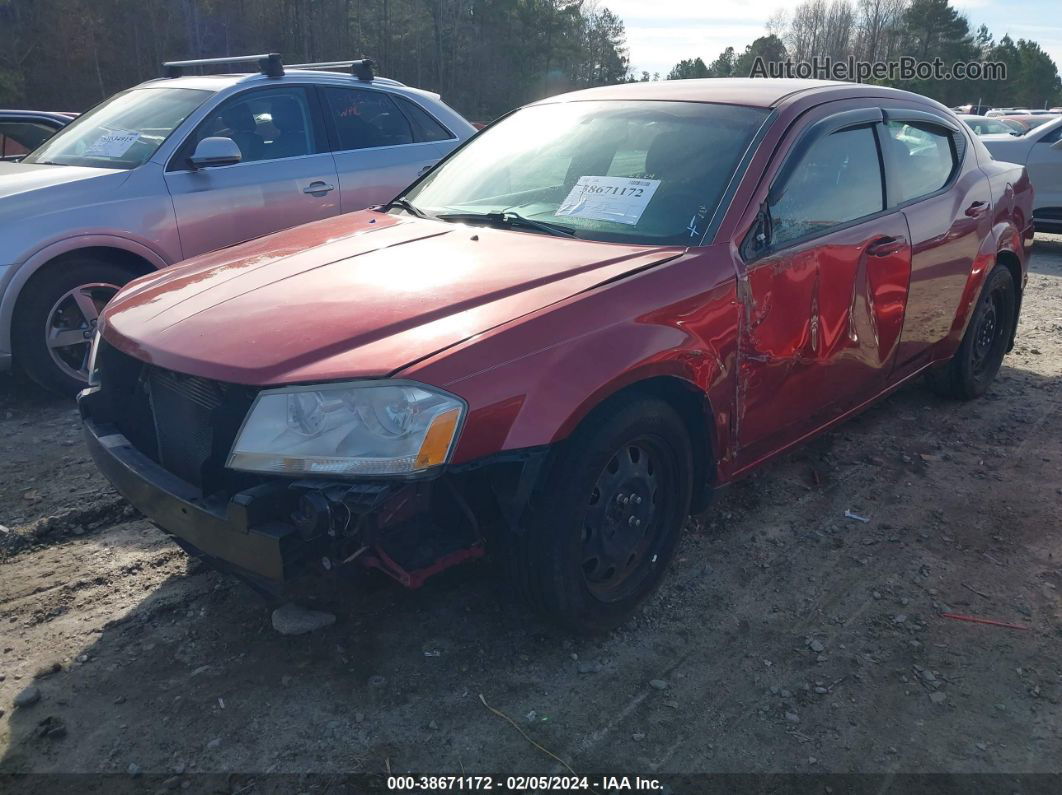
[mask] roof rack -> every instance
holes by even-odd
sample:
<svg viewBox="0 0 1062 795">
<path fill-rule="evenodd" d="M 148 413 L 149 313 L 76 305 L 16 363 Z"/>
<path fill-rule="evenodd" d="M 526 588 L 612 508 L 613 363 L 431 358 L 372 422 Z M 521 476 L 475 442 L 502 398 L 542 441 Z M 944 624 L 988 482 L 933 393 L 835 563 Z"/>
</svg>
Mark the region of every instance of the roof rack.
<svg viewBox="0 0 1062 795">
<path fill-rule="evenodd" d="M 174 78 L 182 76 L 186 67 L 222 64 L 247 63 L 256 63 L 260 72 L 269 77 L 281 77 L 284 73 L 284 68 L 279 53 L 266 53 L 254 55 L 164 62 L 163 66 L 165 78 Z"/>
<path fill-rule="evenodd" d="M 355 60 L 298 64 L 290 65 L 289 68 L 310 69 L 337 69 L 342 68 L 347 69 L 359 80 L 367 82 L 373 81 L 375 77 L 374 72 L 375 62 L 368 58 Z"/>
</svg>

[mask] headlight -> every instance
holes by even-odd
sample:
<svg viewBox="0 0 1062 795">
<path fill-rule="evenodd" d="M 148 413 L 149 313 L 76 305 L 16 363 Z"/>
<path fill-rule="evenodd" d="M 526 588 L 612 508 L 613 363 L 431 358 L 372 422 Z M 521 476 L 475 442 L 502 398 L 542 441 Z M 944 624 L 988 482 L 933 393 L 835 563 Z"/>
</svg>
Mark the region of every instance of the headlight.
<svg viewBox="0 0 1062 795">
<path fill-rule="evenodd" d="M 292 474 L 381 475 L 420 472 L 448 461 L 466 405 L 457 397 L 411 383 L 362 381 L 306 387 L 281 388 L 260 392 L 238 435 L 227 463 L 228 468 L 247 471 Z"/>
</svg>

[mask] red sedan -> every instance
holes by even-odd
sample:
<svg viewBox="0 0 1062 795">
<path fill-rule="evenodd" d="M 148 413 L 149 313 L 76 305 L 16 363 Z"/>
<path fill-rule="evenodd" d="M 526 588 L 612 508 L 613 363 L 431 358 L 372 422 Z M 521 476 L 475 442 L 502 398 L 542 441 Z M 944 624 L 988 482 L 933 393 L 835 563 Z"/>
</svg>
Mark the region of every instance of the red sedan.
<svg viewBox="0 0 1062 795">
<path fill-rule="evenodd" d="M 1022 167 L 995 161 L 973 133 L 937 102 L 903 91 L 848 83 L 722 79 L 643 83 L 593 89 L 544 100 L 512 113 L 480 133 L 390 204 L 261 238 L 142 278 L 123 289 L 103 313 L 94 350 L 93 385 L 79 397 L 88 443 L 101 469 L 133 503 L 186 548 L 272 590 L 303 573 L 374 568 L 411 587 L 454 563 L 489 553 L 516 591 L 556 620 L 581 632 L 605 629 L 621 622 L 663 577 L 688 513 L 705 510 L 711 492 L 922 375 L 948 396 L 967 400 L 985 393 L 1013 342 L 1032 237 L 1030 184 Z"/>
</svg>

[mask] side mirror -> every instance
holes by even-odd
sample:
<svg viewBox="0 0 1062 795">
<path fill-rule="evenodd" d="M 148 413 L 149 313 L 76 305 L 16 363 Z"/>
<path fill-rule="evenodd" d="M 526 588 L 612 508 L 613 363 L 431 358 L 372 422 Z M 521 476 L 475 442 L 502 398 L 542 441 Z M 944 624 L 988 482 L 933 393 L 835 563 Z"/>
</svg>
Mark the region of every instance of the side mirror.
<svg viewBox="0 0 1062 795">
<path fill-rule="evenodd" d="M 192 166 L 197 169 L 234 164 L 241 162 L 242 155 L 238 145 L 231 138 L 223 137 L 206 137 L 199 142 L 189 160 Z"/>
<path fill-rule="evenodd" d="M 1053 150 L 1062 150 L 1062 137 L 1060 139 L 1052 143 L 1049 147 Z"/>
</svg>

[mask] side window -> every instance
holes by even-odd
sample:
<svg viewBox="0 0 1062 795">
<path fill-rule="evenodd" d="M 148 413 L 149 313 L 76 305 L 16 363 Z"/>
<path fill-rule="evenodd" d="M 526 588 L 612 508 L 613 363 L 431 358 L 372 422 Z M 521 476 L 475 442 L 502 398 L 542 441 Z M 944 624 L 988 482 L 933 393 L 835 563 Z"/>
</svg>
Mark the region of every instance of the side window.
<svg viewBox="0 0 1062 795">
<path fill-rule="evenodd" d="M 1058 141 L 1062 138 L 1062 126 L 1058 126 L 1041 137 L 1037 144 L 1052 144 Z"/>
<path fill-rule="evenodd" d="M 300 87 L 278 87 L 247 92 L 228 99 L 216 108 L 199 126 L 182 147 L 170 168 L 183 169 L 199 141 L 207 137 L 218 136 L 231 138 L 241 150 L 241 162 L 265 161 L 316 154 L 315 134 L 306 91 Z"/>
<path fill-rule="evenodd" d="M 362 89 L 331 87 L 322 87 L 326 108 L 334 122 L 338 140 L 338 149 L 342 151 L 376 147 L 409 144 L 414 141 L 411 125 L 388 94 L 380 91 Z"/>
<path fill-rule="evenodd" d="M 833 133 L 818 140 L 808 151 L 793 172 L 780 198 L 770 209 L 772 226 L 771 243 L 773 247 L 882 211 L 884 207 L 881 169 L 873 130 L 869 127 L 859 127 Z"/>
<path fill-rule="evenodd" d="M 36 148 L 54 134 L 54 130 L 42 124 L 26 121 L 12 121 L 8 122 L 0 122 L 0 153 L 1 157 L 24 155 Z"/>
<path fill-rule="evenodd" d="M 930 125 L 910 123 L 901 121 L 888 121 L 885 126 L 885 134 L 882 142 L 892 166 L 890 190 L 893 194 L 892 201 L 900 203 L 936 192 L 947 183 L 956 166 L 956 159 L 951 136 L 945 129 Z"/>
<path fill-rule="evenodd" d="M 420 106 L 404 97 L 392 95 L 392 99 L 396 102 L 408 119 L 412 127 L 414 142 L 433 142 L 453 139 L 455 136 Z"/>
</svg>

